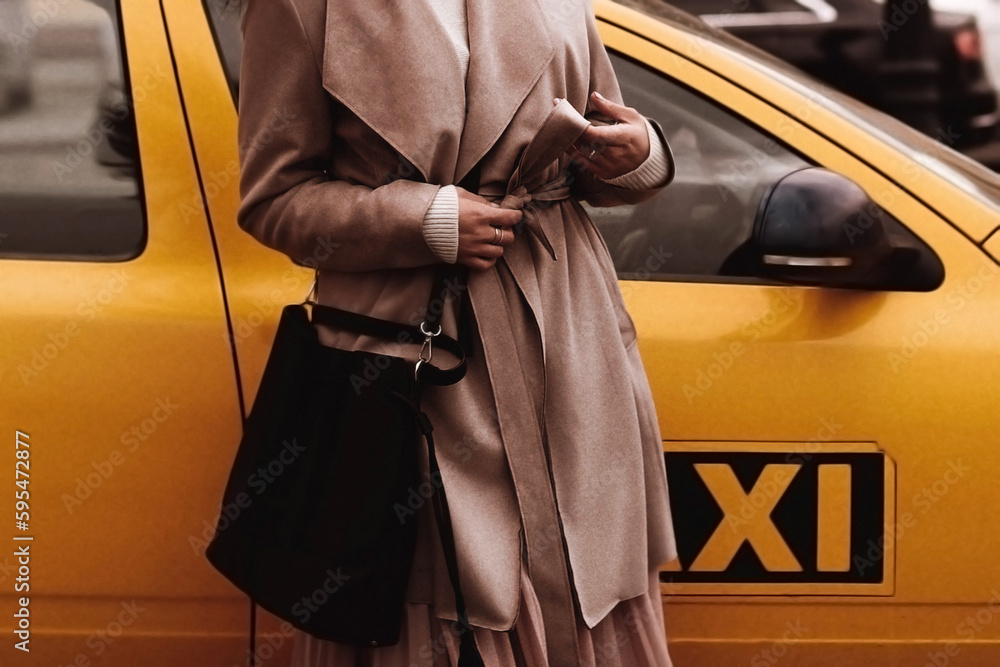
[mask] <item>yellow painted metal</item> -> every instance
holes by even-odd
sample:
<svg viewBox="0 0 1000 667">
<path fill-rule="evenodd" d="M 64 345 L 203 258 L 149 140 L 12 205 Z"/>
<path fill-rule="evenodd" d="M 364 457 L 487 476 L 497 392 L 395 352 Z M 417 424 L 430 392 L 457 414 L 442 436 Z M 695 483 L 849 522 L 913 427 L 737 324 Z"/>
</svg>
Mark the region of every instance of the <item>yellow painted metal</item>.
<svg viewBox="0 0 1000 667">
<path fill-rule="evenodd" d="M 771 520 L 770 515 L 798 473 L 802 464 L 766 464 L 749 492 L 745 492 L 733 469 L 725 463 L 695 463 L 696 472 L 724 513 L 724 517 L 688 568 L 692 572 L 724 572 L 744 542 L 752 548 L 761 560 L 764 568 L 770 572 L 802 572 L 802 567 Z M 734 518 L 739 518 L 738 510 L 743 499 L 769 487 L 774 489 L 767 502 L 738 530 Z"/>
<path fill-rule="evenodd" d="M 924 166 L 924 160 L 936 153 L 899 150 L 879 140 L 846 118 L 824 108 L 817 100 L 830 90 L 816 80 L 809 94 L 803 94 L 791 88 L 778 77 L 749 65 L 745 57 L 700 35 L 679 29 L 609 0 L 594 0 L 598 17 L 642 35 L 667 50 L 659 57 L 670 59 L 675 68 L 711 71 L 783 109 L 792 117 L 844 147 L 869 164 L 874 165 L 896 184 L 919 196 L 933 209 L 975 241 L 980 242 L 1000 226 L 1000 217 L 995 210 L 964 192 L 954 184 Z M 777 136 L 788 140 L 790 131 L 783 129 Z M 883 123 L 898 123 L 893 119 L 884 115 Z M 645 51 L 654 51 L 652 43 Z"/>
<path fill-rule="evenodd" d="M 847 572 L 852 569 L 850 546 L 852 500 L 851 496 L 852 470 L 848 464 L 822 466 L 818 472 L 818 507 L 817 512 L 818 540 L 817 570 Z M 892 520 L 891 514 L 887 519 Z"/>
<path fill-rule="evenodd" d="M 172 44 L 191 133 L 207 199 L 207 210 L 222 268 L 245 407 L 248 411 L 255 396 L 283 305 L 302 301 L 311 288 L 316 271 L 295 265 L 286 255 L 267 248 L 236 225 L 236 214 L 239 204 L 239 161 L 236 111 L 201 0 L 162 0 L 169 33 L 184 36 Z M 258 645 L 261 650 L 287 656 L 293 634 L 291 625 L 258 608 Z M 279 133 L 293 113 L 279 105 L 275 110 L 273 129 Z M 205 485 L 221 493 L 225 476 L 204 477 Z M 205 206 L 193 200 L 185 210 L 188 214 L 204 214 Z"/>
<path fill-rule="evenodd" d="M 199 189 L 157 0 L 123 0 L 121 9 L 132 84 L 143 86 L 134 103 L 148 223 L 148 239 L 141 255 L 125 263 L 9 260 L 0 261 L 0 280 L 6 287 L 0 311 L 0 413 L 6 443 L 0 461 L 8 472 L 3 506 L 13 508 L 16 428 L 30 435 L 30 522 L 31 574 L 29 591 L 15 592 L 14 521 L 8 514 L 7 547 L 0 553 L 4 643 L 0 651 L 0 664 L 29 664 L 13 646 L 14 596 L 29 596 L 32 625 L 30 664 L 97 664 L 172 666 L 199 655 L 198 664 L 238 664 L 247 639 L 246 605 L 196 551 L 198 540 L 214 522 L 220 496 L 216 481 L 226 475 L 241 426 L 220 286 L 206 220 L 201 213 L 186 217 L 179 203 L 195 200 Z"/>
<path fill-rule="evenodd" d="M 989 237 L 983 245 L 984 250 L 992 256 L 996 261 L 1000 262 L 1000 230 Z"/>
<path fill-rule="evenodd" d="M 823 452 L 846 442 L 874 442 L 896 462 L 898 473 L 892 548 L 875 546 L 875 553 L 896 563 L 893 597 L 853 596 L 807 597 L 744 595 L 691 596 L 680 586 L 665 589 L 668 632 L 678 664 L 772 664 L 778 650 L 796 665 L 907 664 L 958 649 L 964 664 L 984 664 L 1000 645 L 1000 623 L 992 623 L 1000 588 L 999 538 L 981 524 L 984 510 L 995 505 L 995 406 L 1000 398 L 996 331 L 1000 325 L 1000 267 L 957 230 L 981 240 L 996 224 L 976 222 L 977 201 L 917 165 L 906 168 L 901 155 L 817 107 L 802 113 L 808 101 L 727 56 L 724 50 L 600 0 L 598 13 L 662 41 L 670 50 L 606 23 L 599 26 L 606 44 L 702 92 L 825 167 L 848 175 L 937 252 L 946 268 L 946 282 L 933 293 L 904 293 L 725 284 L 627 281 L 620 284 L 639 333 L 639 345 L 656 400 L 663 437 L 668 440 L 775 443 L 812 442 Z M 908 194 L 914 189 L 948 220 Z M 787 625 L 798 623 L 809 629 L 796 635 Z"/>
<path fill-rule="evenodd" d="M 786 544 L 784 536 L 776 533 L 769 516 L 798 474 L 804 460 L 816 454 L 880 453 L 876 443 L 837 441 L 826 442 L 810 441 L 665 441 L 665 452 L 694 452 L 720 454 L 772 453 L 791 454 L 783 464 L 765 466 L 750 492 L 744 492 L 726 464 L 695 467 L 724 516 L 690 568 L 691 571 L 724 571 L 741 543 L 746 538 L 768 571 L 800 572 L 802 568 Z M 714 596 L 703 600 L 715 602 L 717 596 L 736 595 L 743 597 L 767 595 L 800 596 L 799 599 L 813 599 L 821 609 L 825 603 L 823 596 L 841 595 L 890 596 L 894 593 L 895 560 L 886 559 L 884 582 L 875 584 L 812 583 L 781 584 L 771 583 L 682 583 L 669 578 L 661 587 L 667 598 L 684 599 L 699 595 Z M 844 530 L 849 529 L 850 493 L 849 466 L 819 466 L 820 480 L 817 489 L 817 523 L 826 526 L 826 533 L 818 530 L 819 556 L 825 558 L 836 556 L 835 564 L 819 568 L 825 571 L 843 570 L 844 556 L 850 541 Z M 885 494 L 881 523 L 890 526 L 895 523 L 896 477 L 895 462 L 889 457 L 885 458 L 884 481 Z M 754 510 L 749 516 L 742 512 L 744 498 Z M 893 533 L 888 533 L 889 546 L 884 551 L 892 551 Z M 676 559 L 667 572 L 680 570 Z M 753 504 L 759 498 L 762 502 Z"/>
<path fill-rule="evenodd" d="M 174 42 L 173 48 L 195 148 L 208 199 L 208 210 L 222 266 L 234 339 L 239 361 L 244 398 L 248 409 L 256 392 L 282 307 L 290 303 L 301 302 L 308 293 L 316 272 L 296 265 L 285 255 L 268 248 L 237 226 L 236 215 L 240 200 L 238 185 L 237 114 L 200 0 L 162 0 L 170 33 L 185 37 Z M 280 104 L 274 108 L 273 129 L 277 134 L 290 121 L 293 110 Z M 192 202 L 189 211 L 201 210 L 199 202 Z"/>
</svg>

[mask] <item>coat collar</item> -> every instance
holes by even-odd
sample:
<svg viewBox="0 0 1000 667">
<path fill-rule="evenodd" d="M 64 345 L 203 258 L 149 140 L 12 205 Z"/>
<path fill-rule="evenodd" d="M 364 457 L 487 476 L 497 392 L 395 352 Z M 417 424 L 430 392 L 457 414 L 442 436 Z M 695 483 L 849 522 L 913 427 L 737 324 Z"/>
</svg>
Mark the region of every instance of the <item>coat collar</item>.
<svg viewBox="0 0 1000 667">
<path fill-rule="evenodd" d="M 427 182 L 446 184 L 459 182 L 495 143 L 552 58 L 556 48 L 537 0 L 466 0 L 470 48 L 468 79 L 463 86 L 459 61 L 447 33 L 426 0 L 328 0 L 323 60 L 323 83 L 327 91 L 357 115 L 420 171 Z"/>
</svg>

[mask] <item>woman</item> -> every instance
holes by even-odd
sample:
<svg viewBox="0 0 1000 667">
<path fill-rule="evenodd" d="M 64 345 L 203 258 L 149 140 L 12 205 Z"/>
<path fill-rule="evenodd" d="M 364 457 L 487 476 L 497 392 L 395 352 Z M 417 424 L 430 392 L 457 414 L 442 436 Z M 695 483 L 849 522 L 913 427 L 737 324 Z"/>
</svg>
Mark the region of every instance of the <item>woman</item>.
<svg viewBox="0 0 1000 667">
<path fill-rule="evenodd" d="M 659 126 L 622 104 L 618 83 L 598 35 L 590 0 L 245 0 L 239 131 L 242 160 L 240 226 L 265 244 L 318 271 L 318 302 L 399 322 L 420 322 L 436 267 L 445 262 L 467 266 L 467 276 L 441 314 L 445 333 L 459 338 L 459 316 L 470 315 L 467 377 L 451 387 L 426 387 L 423 406 L 434 425 L 442 484 L 447 488 L 462 588 L 477 645 L 487 665 L 668 665 L 657 570 L 675 555 L 662 452 L 654 405 L 608 249 L 578 200 L 602 207 L 641 202 L 655 195 L 672 179 L 673 165 Z M 409 581 L 402 638 L 394 647 L 358 648 L 297 634 L 294 665 L 455 665 L 457 658 L 454 600 L 429 503 L 417 504 L 418 546 Z M 324 344 L 417 358 L 417 349 L 324 328 Z"/>
</svg>

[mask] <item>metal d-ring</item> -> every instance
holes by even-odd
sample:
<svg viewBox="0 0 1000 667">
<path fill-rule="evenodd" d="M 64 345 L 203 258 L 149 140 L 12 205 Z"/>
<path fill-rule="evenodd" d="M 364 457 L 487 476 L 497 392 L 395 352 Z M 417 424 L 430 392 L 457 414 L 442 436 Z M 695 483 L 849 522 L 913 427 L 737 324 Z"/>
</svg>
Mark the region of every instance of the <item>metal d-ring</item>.
<svg viewBox="0 0 1000 667">
<path fill-rule="evenodd" d="M 442 326 L 439 324 L 436 331 L 431 332 L 426 329 L 426 321 L 420 323 L 420 330 L 425 337 L 418 354 L 418 358 L 414 370 L 414 375 L 415 381 L 419 381 L 419 369 L 422 363 L 429 363 L 433 355 L 432 339 L 442 333 Z"/>
</svg>

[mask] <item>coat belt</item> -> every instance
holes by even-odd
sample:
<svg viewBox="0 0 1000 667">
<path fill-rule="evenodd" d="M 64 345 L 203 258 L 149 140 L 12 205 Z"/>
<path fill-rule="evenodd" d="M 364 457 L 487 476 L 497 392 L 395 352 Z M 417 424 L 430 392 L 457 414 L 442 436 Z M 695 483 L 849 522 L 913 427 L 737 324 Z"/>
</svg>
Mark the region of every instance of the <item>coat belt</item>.
<svg viewBox="0 0 1000 667">
<path fill-rule="evenodd" d="M 520 364 L 511 354 L 517 347 L 512 329 L 508 325 L 480 329 L 483 350 L 495 397 L 500 428 L 521 516 L 529 576 L 537 596 L 543 619 L 549 667 L 578 667 L 580 659 L 575 611 L 568 556 L 565 550 L 555 491 L 549 472 L 549 464 L 543 432 L 544 425 L 539 423 Z M 477 312 L 505 313 L 509 308 L 497 270 L 474 273 L 469 292 Z M 554 528 L 560 536 L 554 549 L 552 538 Z"/>
<path fill-rule="evenodd" d="M 570 179 L 568 170 L 562 170 L 554 179 L 539 183 L 542 170 L 558 160 L 564 152 L 589 127 L 589 123 L 565 98 L 558 101 L 521 154 L 516 167 L 503 193 L 499 193 L 487 187 L 480 190 L 478 194 L 506 209 L 519 209 L 523 211 L 523 218 L 514 228 L 526 229 L 540 241 L 554 261 L 558 258 L 545 232 L 538 213 L 540 209 L 570 197 Z"/>
<path fill-rule="evenodd" d="M 554 261 L 558 258 L 544 230 L 538 213 L 541 208 L 558 201 L 568 199 L 570 195 L 569 179 L 566 172 L 561 172 L 558 177 L 539 186 L 530 193 L 524 185 L 519 185 L 510 192 L 502 197 L 485 197 L 498 203 L 501 208 L 508 209 L 518 209 L 523 211 L 523 219 L 513 226 L 515 233 L 525 228 L 540 241 Z"/>
<path fill-rule="evenodd" d="M 500 428 L 520 509 L 530 577 L 542 612 L 550 667 L 575 667 L 581 663 L 571 571 L 553 481 L 550 476 L 544 423 L 539 423 L 520 363 L 511 357 L 511 351 L 517 349 L 511 326 L 480 328 L 484 354 L 496 401 Z M 541 209 L 570 197 L 570 178 L 566 169 L 548 181 L 542 181 L 545 172 L 590 125 L 567 100 L 560 100 L 555 106 L 521 154 L 514 172 L 502 192 L 488 186 L 479 189 L 479 194 L 507 209 L 522 209 L 525 214 L 519 223 L 540 241 L 554 261 L 558 258 L 542 226 Z M 477 312 L 504 313 L 509 308 L 497 269 L 470 275 L 469 295 Z M 530 285 L 527 271 L 521 278 L 514 274 L 523 291 L 526 287 L 533 296 L 524 295 L 530 305 L 537 295 L 537 286 Z M 557 548 L 550 548 L 553 529 L 560 535 Z M 539 313 L 534 313 L 537 327 Z"/>
</svg>

